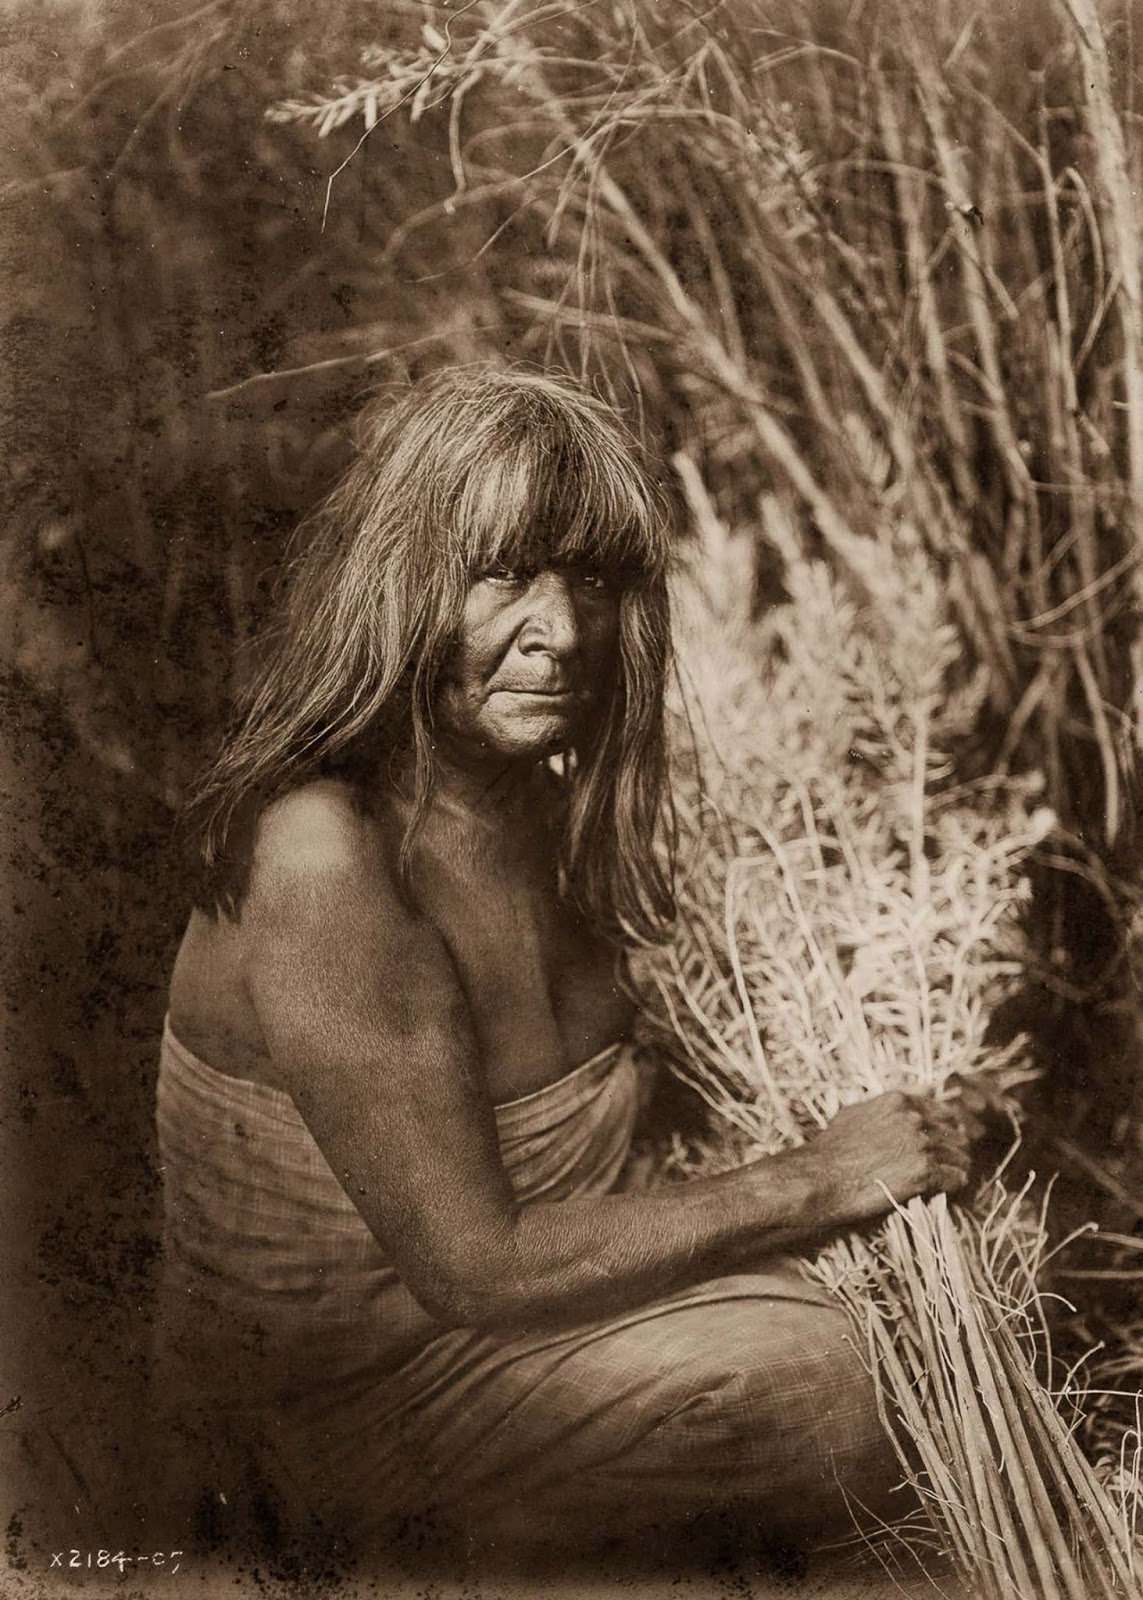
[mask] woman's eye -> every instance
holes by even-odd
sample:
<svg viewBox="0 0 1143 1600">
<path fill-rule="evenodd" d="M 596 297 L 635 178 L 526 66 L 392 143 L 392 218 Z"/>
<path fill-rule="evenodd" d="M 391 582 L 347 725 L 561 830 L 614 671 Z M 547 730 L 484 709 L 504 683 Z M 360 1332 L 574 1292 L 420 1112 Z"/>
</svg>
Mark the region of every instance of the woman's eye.
<svg viewBox="0 0 1143 1600">
<path fill-rule="evenodd" d="M 501 588 L 522 588 L 535 581 L 539 569 L 526 566 L 514 567 L 498 564 L 486 568 L 480 575 L 482 581 Z M 563 572 L 567 580 L 580 589 L 595 593 L 609 593 L 613 587 L 612 578 L 599 567 L 571 565 L 555 569 Z"/>
<path fill-rule="evenodd" d="M 493 583 L 502 586 L 518 586 L 527 583 L 533 575 L 522 568 L 512 568 L 499 565 L 488 569 L 481 575 L 484 581 Z"/>
<path fill-rule="evenodd" d="M 582 587 L 595 592 L 601 592 L 610 591 L 611 583 L 606 573 L 595 567 L 583 567 L 575 570 L 574 575 L 576 582 Z"/>
</svg>

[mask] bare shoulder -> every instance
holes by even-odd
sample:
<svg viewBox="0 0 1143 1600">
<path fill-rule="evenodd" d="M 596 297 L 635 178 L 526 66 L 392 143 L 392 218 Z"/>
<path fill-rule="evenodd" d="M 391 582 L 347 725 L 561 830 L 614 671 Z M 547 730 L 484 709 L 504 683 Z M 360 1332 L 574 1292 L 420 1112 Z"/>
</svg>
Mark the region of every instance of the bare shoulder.
<svg viewBox="0 0 1143 1600">
<path fill-rule="evenodd" d="M 334 1045 L 338 1071 L 373 1056 L 380 1045 L 420 1038 L 446 1020 L 457 1028 L 466 1014 L 448 951 L 433 925 L 410 904 L 399 883 L 397 819 L 373 806 L 363 806 L 341 782 L 322 781 L 303 786 L 266 809 L 256 833 L 248 892 L 243 908 L 242 976 L 270 1056 L 292 1091 L 304 1085 L 309 1067 Z"/>
<path fill-rule="evenodd" d="M 345 782 L 322 778 L 302 786 L 273 802 L 261 816 L 255 832 L 247 905 L 255 921 L 286 903 L 296 907 L 299 900 L 340 899 L 346 905 L 367 900 L 391 902 L 395 910 L 399 899 L 394 829 L 385 810 L 364 806 Z"/>
</svg>

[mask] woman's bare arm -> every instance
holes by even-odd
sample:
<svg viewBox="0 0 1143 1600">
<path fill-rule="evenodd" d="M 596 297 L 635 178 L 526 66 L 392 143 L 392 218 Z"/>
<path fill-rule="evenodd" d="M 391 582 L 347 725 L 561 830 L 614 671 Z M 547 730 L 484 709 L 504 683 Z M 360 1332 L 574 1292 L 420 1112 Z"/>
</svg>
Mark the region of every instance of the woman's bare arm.
<svg viewBox="0 0 1143 1600">
<path fill-rule="evenodd" d="M 665 1291 L 803 1244 L 826 1229 L 879 1214 L 894 1199 L 958 1185 L 967 1164 L 957 1144 L 925 1134 L 919 1111 L 902 1096 L 886 1096 L 845 1113 L 812 1145 L 719 1175 L 649 1193 L 519 1204 L 500 1160 L 493 1108 L 482 1081 L 470 1014 L 448 951 L 438 932 L 404 903 L 376 846 L 364 850 L 353 823 L 310 807 L 290 815 L 288 805 L 265 822 L 243 917 L 247 982 L 273 1061 L 331 1168 L 409 1287 L 430 1312 L 453 1324 L 514 1328 L 551 1316 L 589 1317 L 635 1306 Z"/>
</svg>

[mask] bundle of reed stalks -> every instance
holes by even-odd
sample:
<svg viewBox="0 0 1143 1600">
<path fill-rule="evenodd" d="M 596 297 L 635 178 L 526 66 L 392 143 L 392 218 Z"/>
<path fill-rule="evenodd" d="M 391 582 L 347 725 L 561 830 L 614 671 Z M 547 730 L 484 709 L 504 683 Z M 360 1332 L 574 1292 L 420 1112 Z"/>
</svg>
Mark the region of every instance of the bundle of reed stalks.
<svg viewBox="0 0 1143 1600">
<path fill-rule="evenodd" d="M 848 581 L 804 553 L 791 511 L 771 496 L 761 506 L 761 535 L 782 556 L 788 600 L 759 622 L 751 621 L 749 572 L 759 537 L 730 537 L 715 518 L 693 463 L 677 461 L 703 541 L 680 592 L 682 673 L 698 755 L 681 737 L 677 777 L 684 857 L 679 938 L 643 972 L 681 1073 L 731 1129 L 736 1151 L 772 1151 L 810 1136 L 845 1104 L 892 1089 L 949 1097 L 967 1079 L 1000 1098 L 1029 1071 L 1021 1037 L 995 1042 L 989 1021 L 1020 980 L 1025 952 L 1026 867 L 1055 824 L 1031 779 L 956 782 L 949 753 L 972 725 L 983 685 L 965 671 L 946 597 L 918 538 L 906 522 L 855 553 Z M 1008 1194 L 1000 1171 L 963 1205 L 941 1196 L 893 1207 L 883 1225 L 836 1240 L 805 1268 L 844 1302 L 878 1388 L 884 1422 L 924 1513 L 893 1530 L 901 1538 L 941 1550 L 987 1600 L 1081 1600 L 1140 1592 L 1132 1519 L 1139 1481 L 1105 1487 L 1074 1441 L 1075 1382 L 1056 1382 L 1039 1275 L 1047 1255 L 1046 1197 L 1033 1201 L 1031 1179 Z"/>
</svg>

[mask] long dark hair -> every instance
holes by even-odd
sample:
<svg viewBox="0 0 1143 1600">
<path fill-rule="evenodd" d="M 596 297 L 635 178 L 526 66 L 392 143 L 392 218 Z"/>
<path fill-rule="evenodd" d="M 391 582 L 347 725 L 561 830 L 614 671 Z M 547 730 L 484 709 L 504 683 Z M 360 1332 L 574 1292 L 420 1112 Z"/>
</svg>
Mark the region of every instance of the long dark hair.
<svg viewBox="0 0 1143 1600">
<path fill-rule="evenodd" d="M 663 701 L 671 647 L 667 579 L 670 538 L 667 499 L 617 415 L 567 379 L 522 370 L 483 368 L 442 371 L 363 414 L 357 458 L 332 494 L 300 530 L 277 619 L 264 637 L 261 663 L 240 700 L 233 728 L 185 810 L 185 827 L 200 865 L 198 904 L 211 914 L 237 915 L 245 889 L 253 828 L 264 805 L 318 773 L 349 771 L 364 746 L 376 774 L 376 758 L 404 746 L 412 751 L 416 802 L 402 853 L 403 869 L 433 784 L 432 727 L 434 688 L 474 575 L 496 565 L 544 559 L 599 564 L 620 579 L 619 654 L 612 697 L 588 742 L 565 757 L 566 813 L 561 862 L 565 892 L 601 932 L 625 943 L 659 940 L 673 919 L 672 840 L 660 838 L 660 824 L 669 813 Z"/>
</svg>

